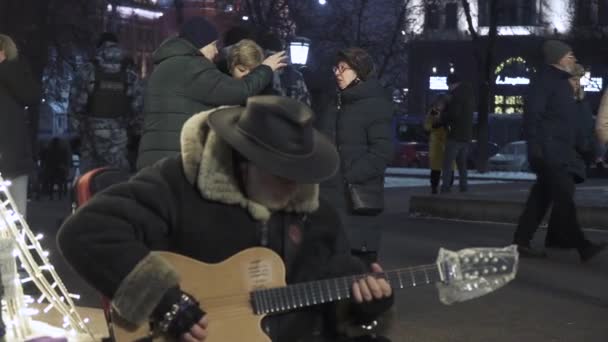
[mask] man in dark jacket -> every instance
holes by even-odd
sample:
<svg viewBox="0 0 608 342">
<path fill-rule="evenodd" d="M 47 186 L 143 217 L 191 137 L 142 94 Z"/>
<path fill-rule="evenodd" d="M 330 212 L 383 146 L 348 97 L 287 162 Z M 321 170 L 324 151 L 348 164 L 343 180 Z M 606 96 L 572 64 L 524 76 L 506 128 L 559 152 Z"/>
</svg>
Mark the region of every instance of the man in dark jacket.
<svg viewBox="0 0 608 342">
<path fill-rule="evenodd" d="M 274 71 L 284 67 L 284 51 L 268 57 L 263 63 L 242 79 L 235 79 L 221 72 L 213 62 L 218 54 L 217 44 L 218 34 L 216 28 L 202 17 L 194 17 L 184 24 L 178 37 L 167 39 L 152 56 L 156 67 L 147 82 L 144 98 L 144 125 L 137 162 L 138 169 L 148 166 L 165 157 L 179 154 L 179 133 L 184 122 L 193 114 L 223 105 L 242 105 L 248 97 L 258 94 L 272 81 Z"/>
<path fill-rule="evenodd" d="M 190 118 L 184 126 L 181 137 L 182 153 L 178 157 L 168 158 L 142 171 L 128 182 L 116 185 L 100 193 L 68 219 L 59 232 L 58 242 L 64 256 L 85 279 L 103 294 L 112 299 L 112 308 L 127 321 L 139 324 L 151 317 L 166 335 L 190 337 L 189 341 L 202 341 L 206 335 L 212 336 L 214 329 L 213 314 L 208 321 L 201 306 L 180 288 L 179 274 L 160 256 L 150 251 L 167 250 L 208 263 L 218 263 L 243 250 L 258 246 L 270 248 L 280 255 L 285 263 L 287 283 L 297 283 L 354 272 L 365 272 L 364 265 L 348 255 L 349 249 L 336 212 L 318 198 L 318 183 L 334 174 L 338 166 L 338 155 L 332 144 L 312 128 L 313 112 L 307 107 L 292 99 L 274 96 L 256 96 L 249 99 L 246 107 L 228 107 L 201 113 Z M 336 341 L 334 322 L 338 306 L 362 320 L 372 319 L 392 305 L 392 289 L 386 280 L 368 277 L 354 283 L 351 288 L 354 301 L 272 316 L 263 321 L 264 331 L 275 341 Z M 380 266 L 373 263 L 371 270 L 381 272 Z M 243 282 L 252 282 L 244 271 Z"/>
<path fill-rule="evenodd" d="M 574 177 L 571 167 L 577 163 L 576 141 L 579 116 L 574 92 L 568 80 L 575 67 L 576 59 L 570 47 L 561 41 L 550 40 L 544 43 L 543 48 L 546 65 L 531 85 L 525 102 L 524 117 L 524 132 L 527 143 L 529 167 L 537 174 L 537 181 L 532 187 L 525 209 L 519 220 L 514 239 L 522 256 L 533 257 L 546 257 L 545 251 L 532 248 L 530 242 L 551 203 L 552 207 L 549 225 L 553 231 L 548 237 L 567 238 L 572 245 L 577 248 L 582 261 L 587 261 L 605 248 L 605 244 L 595 244 L 586 239 L 577 218 L 574 200 Z M 563 241 L 549 241 L 545 245 L 559 244 Z"/>
<path fill-rule="evenodd" d="M 8 36 L 0 34 L 0 172 L 3 178 L 12 180 L 11 193 L 21 214 L 26 215 L 28 175 L 34 168 L 32 133 L 26 107 L 34 105 L 40 100 L 40 86 L 34 79 L 29 67 L 19 58 L 17 49 L 12 39 Z"/>
<path fill-rule="evenodd" d="M 475 104 L 472 87 L 470 83 L 462 81 L 458 74 L 450 74 L 447 79 L 447 83 L 449 88 L 451 98 L 441 116 L 440 120 L 448 129 L 447 141 L 445 147 L 442 171 L 442 180 L 441 193 L 450 192 L 452 181 L 452 171 L 455 160 L 458 168 L 459 176 L 459 187 L 461 192 L 468 191 L 468 183 L 467 162 L 468 148 L 472 138 L 473 113 Z"/>
</svg>

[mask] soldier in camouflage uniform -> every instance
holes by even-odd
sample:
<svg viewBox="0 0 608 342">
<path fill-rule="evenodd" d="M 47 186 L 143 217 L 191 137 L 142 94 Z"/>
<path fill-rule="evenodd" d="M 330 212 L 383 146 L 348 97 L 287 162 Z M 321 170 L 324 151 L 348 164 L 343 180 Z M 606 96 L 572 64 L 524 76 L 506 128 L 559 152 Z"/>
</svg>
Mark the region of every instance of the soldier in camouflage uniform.
<svg viewBox="0 0 608 342">
<path fill-rule="evenodd" d="M 110 33 L 105 33 L 100 38 L 96 55 L 93 61 L 81 67 L 78 72 L 71 88 L 69 114 L 70 125 L 74 132 L 78 132 L 81 138 L 80 164 L 81 174 L 98 167 L 107 166 L 121 169 L 127 171 L 131 170 L 127 148 L 129 136 L 140 134 L 142 123 L 142 85 L 132 62 L 126 54 L 124 50 L 119 47 L 117 37 Z"/>
</svg>

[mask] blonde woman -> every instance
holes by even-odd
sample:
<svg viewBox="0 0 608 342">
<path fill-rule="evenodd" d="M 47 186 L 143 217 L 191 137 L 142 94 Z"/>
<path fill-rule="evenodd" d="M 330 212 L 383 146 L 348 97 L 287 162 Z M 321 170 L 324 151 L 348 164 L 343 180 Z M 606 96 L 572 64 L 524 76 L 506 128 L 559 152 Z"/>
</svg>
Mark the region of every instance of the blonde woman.
<svg viewBox="0 0 608 342">
<path fill-rule="evenodd" d="M 602 145 L 608 144 L 608 89 L 605 90 L 603 95 L 601 101 L 597 117 L 596 126 L 595 128 L 599 143 Z"/>
<path fill-rule="evenodd" d="M 230 49 L 227 60 L 228 64 L 228 69 L 229 71 L 235 79 L 240 79 L 247 75 L 256 67 L 263 63 L 264 57 L 264 53 L 260 46 L 256 44 L 253 40 L 243 39 L 236 44 Z"/>
<path fill-rule="evenodd" d="M 11 193 L 21 214 L 26 215 L 28 175 L 34 168 L 32 147 L 34 142 L 31 127 L 27 124 L 25 107 L 35 105 L 40 99 L 40 86 L 35 81 L 27 65 L 19 59 L 18 51 L 14 42 L 9 36 L 0 34 L 0 172 L 3 178 L 12 180 Z"/>
<path fill-rule="evenodd" d="M 442 171 L 445 147 L 447 139 L 447 130 L 445 125 L 440 120 L 440 115 L 445 109 L 450 98 L 449 95 L 443 95 L 436 100 L 431 107 L 424 123 L 424 130 L 430 133 L 429 140 L 429 166 L 431 171 L 430 175 L 431 187 L 432 194 L 437 194 Z M 454 161 L 451 177 L 451 183 L 453 183 L 454 177 L 454 171 L 456 164 Z"/>
</svg>

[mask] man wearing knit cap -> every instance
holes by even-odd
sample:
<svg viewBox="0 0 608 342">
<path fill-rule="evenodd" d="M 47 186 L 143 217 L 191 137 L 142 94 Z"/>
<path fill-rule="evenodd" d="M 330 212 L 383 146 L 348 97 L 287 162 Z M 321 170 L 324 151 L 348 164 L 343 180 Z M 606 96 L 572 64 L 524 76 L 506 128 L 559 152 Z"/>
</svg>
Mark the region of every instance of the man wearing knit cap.
<svg viewBox="0 0 608 342">
<path fill-rule="evenodd" d="M 594 257 L 605 248 L 605 244 L 596 244 L 586 239 L 578 221 L 574 200 L 575 176 L 569 166 L 576 163 L 577 156 L 576 143 L 576 130 L 572 127 L 578 127 L 578 109 L 573 89 L 568 80 L 575 69 L 576 59 L 569 45 L 559 41 L 551 40 L 544 43 L 542 48 L 546 65 L 539 72 L 531 84 L 525 100 L 523 128 L 528 150 L 528 161 L 531 169 L 536 173 L 537 179 L 530 192 L 524 211 L 519 220 L 517 229 L 514 235 L 514 241 L 523 257 L 546 257 L 546 252 L 533 248 L 530 243 L 540 223 L 551 205 L 552 207 L 549 223 L 551 233 L 546 236 L 545 247 L 572 247 L 577 249 L 581 260 L 585 262 Z"/>
<path fill-rule="evenodd" d="M 569 72 L 572 71 L 576 63 L 576 59 L 570 46 L 563 42 L 556 40 L 547 40 L 543 45 L 543 53 L 546 64 L 552 65 L 558 68 Z"/>
<path fill-rule="evenodd" d="M 167 39 L 152 55 L 155 67 L 147 83 L 144 98 L 144 124 L 137 162 L 137 169 L 152 165 L 157 161 L 166 157 L 177 155 L 180 150 L 180 131 L 185 121 L 194 114 L 224 105 L 243 105 L 248 97 L 259 94 L 273 80 L 273 72 L 286 66 L 284 52 L 279 52 L 268 57 L 263 63 L 242 79 L 235 79 L 221 72 L 213 62 L 218 54 L 217 42 L 219 35 L 215 26 L 203 17 L 193 17 L 186 21 L 181 28 L 178 36 Z"/>
<path fill-rule="evenodd" d="M 468 180 L 467 167 L 468 151 L 473 135 L 473 113 L 475 109 L 475 102 L 473 89 L 471 83 L 463 81 L 459 74 L 451 73 L 447 78 L 447 82 L 450 100 L 447 102 L 445 110 L 441 113 L 439 121 L 446 127 L 449 127 L 445 147 L 445 151 L 442 163 L 442 178 L 441 193 L 450 193 L 453 180 L 453 165 L 455 161 L 458 168 L 459 178 L 459 187 L 461 192 L 466 192 L 468 189 Z"/>
</svg>

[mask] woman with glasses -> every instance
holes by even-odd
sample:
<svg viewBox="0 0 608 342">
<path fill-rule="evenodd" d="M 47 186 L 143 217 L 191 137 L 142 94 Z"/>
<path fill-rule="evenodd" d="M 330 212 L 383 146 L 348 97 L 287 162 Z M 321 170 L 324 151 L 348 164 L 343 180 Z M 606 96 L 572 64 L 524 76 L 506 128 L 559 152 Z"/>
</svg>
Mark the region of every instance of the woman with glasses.
<svg viewBox="0 0 608 342">
<path fill-rule="evenodd" d="M 340 212 L 354 252 L 363 252 L 370 258 L 375 258 L 379 242 L 379 231 L 375 225 L 375 216 L 379 215 L 383 208 L 384 173 L 387 165 L 393 157 L 393 142 L 391 134 L 391 124 L 393 108 L 389 93 L 381 86 L 375 74 L 373 60 L 367 52 L 359 48 L 349 48 L 339 52 L 333 70 L 337 88 L 337 95 L 320 117 L 320 129 L 336 144 L 341 160 L 340 171 L 331 179 L 321 185 L 321 195 L 332 203 Z"/>
</svg>

